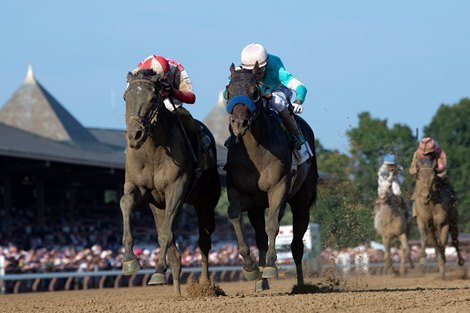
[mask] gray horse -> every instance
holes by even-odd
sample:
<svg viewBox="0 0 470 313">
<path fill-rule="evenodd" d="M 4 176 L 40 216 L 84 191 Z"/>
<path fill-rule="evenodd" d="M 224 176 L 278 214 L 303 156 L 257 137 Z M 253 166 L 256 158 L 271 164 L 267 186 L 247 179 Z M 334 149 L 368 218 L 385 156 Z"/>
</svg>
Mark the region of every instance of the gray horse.
<svg viewBox="0 0 470 313">
<path fill-rule="evenodd" d="M 292 156 L 289 139 L 276 118 L 274 112 L 264 107 L 258 81 L 255 76 L 259 70 L 258 64 L 253 70 L 236 70 L 232 63 L 230 81 L 226 89 L 229 102 L 233 104 L 229 122 L 232 137 L 229 147 L 226 166 L 227 176 L 227 188 L 229 204 L 228 214 L 234 228 L 243 261 L 243 267 L 245 278 L 256 281 L 256 290 L 269 288 L 266 279 L 279 276 L 275 263 L 276 259 L 275 240 L 278 233 L 280 220 L 284 213 L 287 203 L 289 203 L 293 216 L 293 237 L 291 248 L 296 268 L 298 285 L 304 285 L 302 265 L 304 245 L 302 239 L 309 223 L 309 212 L 316 199 L 318 176 L 315 155 L 296 168 L 292 168 Z M 251 258 L 241 226 L 241 213 L 246 211 L 256 234 L 256 241 L 259 251 L 259 265 Z M 304 120 L 296 116 L 297 121 L 313 152 L 315 151 L 315 140 L 313 132 Z"/>
<path fill-rule="evenodd" d="M 386 190 L 385 194 L 380 194 L 377 200 L 374 211 L 374 226 L 377 232 L 381 237 L 385 249 L 384 254 L 385 267 L 387 271 L 393 270 L 390 251 L 391 247 L 391 242 L 394 238 L 398 238 L 400 242 L 400 263 L 399 274 L 403 276 L 406 272 L 405 263 L 407 259 L 412 269 L 414 267 L 412 262 L 408 240 L 409 226 L 406 216 L 405 211 L 407 208 L 404 202 L 400 197 L 393 194 L 391 188 L 391 180 L 386 180 L 382 183 L 388 184 L 388 188 L 383 188 Z"/>
<path fill-rule="evenodd" d="M 456 249 L 458 256 L 458 265 L 463 266 L 465 262 L 459 250 L 458 232 L 458 219 L 457 202 L 455 194 L 448 178 L 444 178 L 437 176 L 435 168 L 436 162 L 429 159 L 424 159 L 419 162 L 414 198 L 415 196 L 415 201 L 418 227 L 420 234 L 421 247 L 420 254 L 420 262 L 425 263 L 425 250 L 427 238 L 435 248 L 435 252 L 438 260 L 439 270 L 441 278 L 445 279 L 445 248 L 448 238 L 449 231 L 451 236 L 453 245 Z"/>
<path fill-rule="evenodd" d="M 208 281 L 208 254 L 211 247 L 210 237 L 214 229 L 214 211 L 220 195 L 220 183 L 216 164 L 206 169 L 201 168 L 194 156 L 201 154 L 195 132 L 184 131 L 178 115 L 167 110 L 163 102 L 161 92 L 163 85 L 152 70 L 142 70 L 135 74 L 128 73 L 128 87 L 124 96 L 126 104 L 126 137 L 127 143 L 124 193 L 120 202 L 123 219 L 123 245 L 125 250 L 123 258 L 123 273 L 129 275 L 136 273 L 140 268 L 138 260 L 132 249 L 133 243 L 130 226 L 130 217 L 133 207 L 149 205 L 154 216 L 160 249 L 156 270 L 149 281 L 149 285 L 166 283 L 167 255 L 171 267 L 175 292 L 181 295 L 179 279 L 181 271 L 181 256 L 175 244 L 173 229 L 174 221 L 184 202 L 194 206 L 198 215 L 199 239 L 198 243 L 202 254 L 202 268 L 201 281 Z M 216 160 L 216 150 L 213 138 L 208 130 L 199 121 L 198 124 L 211 139 L 211 150 Z"/>
</svg>

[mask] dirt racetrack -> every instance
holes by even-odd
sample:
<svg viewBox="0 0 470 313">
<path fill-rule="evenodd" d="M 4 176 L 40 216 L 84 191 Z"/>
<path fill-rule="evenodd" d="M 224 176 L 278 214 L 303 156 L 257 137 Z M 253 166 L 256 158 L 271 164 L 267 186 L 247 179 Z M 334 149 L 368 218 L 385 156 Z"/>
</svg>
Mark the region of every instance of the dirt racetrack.
<svg viewBox="0 0 470 313">
<path fill-rule="evenodd" d="M 165 312 L 281 312 L 421 312 L 470 312 L 470 280 L 462 277 L 462 273 L 449 272 L 445 281 L 438 279 L 437 274 L 412 274 L 403 278 L 389 275 L 373 276 L 360 275 L 346 278 L 333 275 L 321 278 L 310 278 L 306 282 L 317 290 L 307 294 L 291 294 L 295 283 L 293 279 L 270 280 L 271 290 L 254 294 L 252 282 L 229 282 L 216 284 L 226 293 L 226 296 L 210 297 L 194 297 L 188 295 L 188 285 L 182 285 L 182 297 L 173 296 L 173 286 L 161 286 L 92 290 L 32 293 L 0 296 L 0 312 L 5 313 L 34 312 Z"/>
</svg>

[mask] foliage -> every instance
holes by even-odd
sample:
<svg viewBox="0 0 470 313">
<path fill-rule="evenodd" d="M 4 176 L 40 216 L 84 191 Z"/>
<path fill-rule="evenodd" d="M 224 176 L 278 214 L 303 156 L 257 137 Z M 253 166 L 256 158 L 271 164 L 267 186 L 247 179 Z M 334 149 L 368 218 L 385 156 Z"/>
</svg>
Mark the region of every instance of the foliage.
<svg viewBox="0 0 470 313">
<path fill-rule="evenodd" d="M 317 158 L 318 166 L 321 172 L 322 181 L 319 186 L 318 199 L 315 207 L 311 212 L 311 220 L 320 224 L 322 242 L 324 246 L 335 248 L 358 245 L 373 236 L 373 231 L 369 226 L 370 210 L 355 198 L 355 191 L 356 186 L 350 178 L 349 157 L 335 150 L 325 150 L 318 141 L 317 146 Z"/>
<path fill-rule="evenodd" d="M 368 112 L 359 113 L 359 127 L 349 130 L 347 134 L 350 139 L 351 167 L 351 171 L 359 193 L 358 197 L 362 197 L 363 203 L 370 206 L 373 202 L 376 195 L 377 179 L 377 171 L 382 163 L 382 159 L 384 155 L 391 152 L 395 154 L 399 163 L 406 169 L 409 167 L 416 144 L 416 140 L 413 136 L 411 129 L 407 126 L 399 124 L 395 124 L 392 128 L 388 128 L 387 124 L 387 120 L 373 119 Z M 407 186 L 405 185 L 405 191 Z"/>
<path fill-rule="evenodd" d="M 468 193 L 468 188 L 470 184 L 470 99 L 465 98 L 453 105 L 442 104 L 437 111 L 429 125 L 424 128 L 425 135 L 436 139 L 447 155 L 447 172 L 453 183 L 459 200 L 459 211 L 460 219 L 459 223 L 464 232 L 470 232 L 470 193 Z"/>
</svg>

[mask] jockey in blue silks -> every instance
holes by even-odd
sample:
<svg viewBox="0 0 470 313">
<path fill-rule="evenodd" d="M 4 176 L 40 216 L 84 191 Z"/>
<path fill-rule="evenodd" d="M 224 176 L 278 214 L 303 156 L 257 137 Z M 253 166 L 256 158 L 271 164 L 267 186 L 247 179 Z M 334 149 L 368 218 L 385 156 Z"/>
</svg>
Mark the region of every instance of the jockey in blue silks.
<svg viewBox="0 0 470 313">
<path fill-rule="evenodd" d="M 293 90 L 295 93 L 295 99 L 293 103 L 293 113 L 298 114 L 302 113 L 303 109 L 302 105 L 305 99 L 307 91 L 306 87 L 290 73 L 285 69 L 282 61 L 279 57 L 267 53 L 266 49 L 261 44 L 253 43 L 246 46 L 241 53 L 241 67 L 250 70 L 255 67 L 257 61 L 260 69 L 257 79 L 261 82 L 260 89 L 266 93 L 271 93 L 272 97 L 269 101 L 270 106 L 282 117 L 283 123 L 295 140 L 294 145 L 296 149 L 300 149 L 305 140 L 303 135 L 295 120 L 294 116 L 288 109 Z"/>
</svg>

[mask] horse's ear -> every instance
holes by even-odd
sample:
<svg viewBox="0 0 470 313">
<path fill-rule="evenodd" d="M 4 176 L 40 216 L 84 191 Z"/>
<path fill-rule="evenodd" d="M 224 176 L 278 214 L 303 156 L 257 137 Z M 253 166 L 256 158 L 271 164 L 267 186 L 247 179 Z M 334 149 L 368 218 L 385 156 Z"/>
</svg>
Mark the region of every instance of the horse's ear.
<svg viewBox="0 0 470 313">
<path fill-rule="evenodd" d="M 231 75 L 232 77 L 235 72 L 236 71 L 234 63 L 232 63 L 230 67 L 230 68 Z"/>
<path fill-rule="evenodd" d="M 259 64 L 257 60 L 255 64 L 255 65 L 252 71 L 253 75 L 257 76 L 257 75 L 259 72 Z"/>
<path fill-rule="evenodd" d="M 134 75 L 130 72 L 128 72 L 127 77 L 127 82 L 130 83 L 132 79 L 133 80 L 134 79 Z"/>
</svg>

